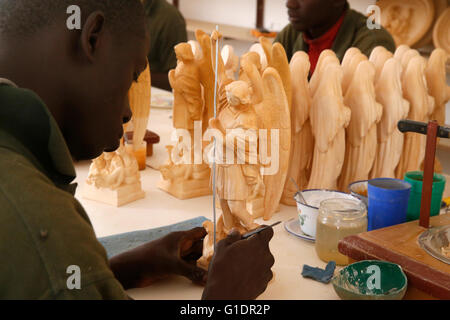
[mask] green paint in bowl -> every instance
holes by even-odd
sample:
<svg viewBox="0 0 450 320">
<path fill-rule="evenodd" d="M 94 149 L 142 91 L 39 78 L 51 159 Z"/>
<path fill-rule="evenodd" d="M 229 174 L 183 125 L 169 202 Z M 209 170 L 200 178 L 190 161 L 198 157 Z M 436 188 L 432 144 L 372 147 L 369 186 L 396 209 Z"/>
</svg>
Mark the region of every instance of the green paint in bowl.
<svg viewBox="0 0 450 320">
<path fill-rule="evenodd" d="M 402 300 L 405 294 L 407 287 L 407 278 L 402 269 L 399 265 L 389 262 L 374 260 L 367 260 L 354 263 L 342 269 L 332 280 L 333 287 L 340 298 L 344 300 Z"/>
</svg>

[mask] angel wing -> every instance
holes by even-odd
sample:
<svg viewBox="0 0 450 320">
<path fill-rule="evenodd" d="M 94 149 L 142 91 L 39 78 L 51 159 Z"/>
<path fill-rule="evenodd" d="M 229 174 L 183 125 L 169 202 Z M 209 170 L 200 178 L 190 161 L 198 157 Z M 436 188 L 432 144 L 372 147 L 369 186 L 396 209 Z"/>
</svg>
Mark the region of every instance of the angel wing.
<svg viewBox="0 0 450 320">
<path fill-rule="evenodd" d="M 407 117 L 409 112 L 410 105 L 408 101 L 403 98 L 403 93 L 401 81 L 402 68 L 400 62 L 393 58 L 389 58 L 382 68 L 379 79 L 375 86 L 377 97 L 377 101 L 380 102 L 383 107 L 383 113 L 378 132 L 378 138 L 379 142 L 385 142 L 391 135 L 394 130 L 396 130 L 398 121 Z"/>
<path fill-rule="evenodd" d="M 347 56 L 347 60 L 345 60 L 345 56 L 342 66 L 343 71 L 342 90 L 344 95 L 345 95 L 354 77 L 357 68 L 360 63 L 369 59 L 363 54 L 359 52 L 353 51 L 352 50 L 350 56 L 345 55 Z"/>
<path fill-rule="evenodd" d="M 134 133 L 133 136 L 133 145 L 135 150 L 139 149 L 143 142 L 147 128 L 150 113 L 151 101 L 151 82 L 150 65 L 148 64 L 146 69 L 139 77 L 137 82 L 132 85 L 128 95 L 130 107 L 132 111 L 132 120 Z"/>
<path fill-rule="evenodd" d="M 325 76 L 320 77 L 321 81 L 314 96 L 310 115 L 311 123 L 313 130 L 313 134 L 315 138 L 316 145 L 320 152 L 326 152 L 331 144 L 342 127 L 347 127 L 350 119 L 350 110 L 344 106 L 341 84 L 342 82 L 342 67 L 333 63 L 327 66 L 323 71 Z M 326 119 L 322 116 L 326 114 Z"/>
<path fill-rule="evenodd" d="M 384 47 L 382 46 L 378 46 L 373 49 L 369 59 L 374 65 L 376 73 L 375 76 L 375 83 L 378 83 L 382 70 L 385 64 L 388 59 L 393 58 L 393 54 Z"/>
<path fill-rule="evenodd" d="M 348 128 L 347 126 L 348 140 L 352 145 L 354 147 L 359 147 L 362 141 L 366 136 L 373 125 L 381 120 L 382 110 L 382 106 L 376 102 L 376 97 L 374 83 L 375 69 L 371 62 L 366 60 L 359 63 L 354 73 L 353 79 L 350 84 L 344 99 L 344 104 L 351 109 L 351 118 Z"/>
<path fill-rule="evenodd" d="M 450 86 L 447 86 L 446 75 L 446 63 L 449 58 L 449 56 L 446 51 L 440 48 L 436 48 L 432 53 L 429 59 L 426 70 L 425 72 L 429 91 L 430 95 L 434 97 L 436 106 L 436 110 L 432 115 L 432 119 L 436 119 L 442 126 L 445 122 L 445 105 L 450 99 Z"/>
<path fill-rule="evenodd" d="M 265 71 L 263 75 L 264 96 L 263 107 L 259 111 L 263 113 L 262 119 L 264 128 L 268 130 L 268 137 L 272 140 L 277 129 L 280 138 L 274 143 L 275 149 L 269 148 L 273 166 L 273 161 L 277 159 L 276 152 L 278 152 L 278 167 L 276 172 L 270 172 L 269 167 L 262 168 L 266 190 L 264 202 L 265 206 L 264 219 L 269 220 L 276 211 L 278 207 L 283 191 L 288 169 L 289 163 L 291 139 L 291 122 L 289 109 L 287 99 L 281 79 L 277 71 L 273 68 L 269 67 Z M 268 146 L 273 144 L 267 142 Z"/>
<path fill-rule="evenodd" d="M 289 63 L 284 47 L 279 43 L 275 43 L 272 48 L 272 57 L 270 66 L 276 69 L 282 81 L 288 102 L 289 110 L 292 111 L 292 89 L 290 68 Z"/>
<path fill-rule="evenodd" d="M 340 63 L 339 60 L 336 55 L 332 50 L 325 50 L 320 54 L 319 59 L 317 65 L 313 74 L 311 78 L 310 83 L 311 97 L 315 97 L 314 96 L 321 81 L 321 76 L 322 78 L 324 68 L 329 65 L 332 64 L 336 65 L 340 67 Z"/>
</svg>

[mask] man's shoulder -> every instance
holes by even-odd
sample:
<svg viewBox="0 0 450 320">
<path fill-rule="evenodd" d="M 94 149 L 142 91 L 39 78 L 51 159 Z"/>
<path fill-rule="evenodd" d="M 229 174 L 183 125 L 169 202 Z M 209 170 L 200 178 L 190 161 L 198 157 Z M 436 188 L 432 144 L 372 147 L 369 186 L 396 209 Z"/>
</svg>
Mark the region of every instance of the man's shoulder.
<svg viewBox="0 0 450 320">
<path fill-rule="evenodd" d="M 391 35 L 384 27 L 380 26 L 377 28 L 369 28 L 367 22 L 368 17 L 354 10 L 350 10 L 350 14 L 353 22 L 356 28 L 356 34 L 355 32 L 354 42 L 359 44 L 363 50 L 370 50 L 377 46 L 383 46 L 392 52 L 395 51 L 395 44 L 394 40 Z M 365 52 L 366 54 L 370 55 L 370 52 Z"/>
<path fill-rule="evenodd" d="M 277 35 L 274 41 L 275 42 L 280 42 L 283 46 L 288 45 L 292 45 L 301 33 L 301 32 L 295 30 L 291 23 L 290 23 L 284 27 Z"/>
<path fill-rule="evenodd" d="M 173 24 L 185 25 L 185 19 L 177 8 L 165 0 L 153 0 L 155 2 L 148 13 L 150 18 L 149 20 L 149 24 L 154 25 L 169 22 Z"/>
<path fill-rule="evenodd" d="M 89 288 L 98 281 L 104 281 L 115 278 L 108 266 L 105 250 L 97 240 L 90 222 L 84 215 L 84 211 L 78 201 L 69 193 L 58 188 L 23 155 L 4 147 L 0 147 L 0 209 L 0 259 L 5 262 L 0 265 L 0 297 L 9 298 L 49 298 L 60 296 L 67 290 L 68 268 L 73 265 L 80 267 L 82 288 Z"/>
<path fill-rule="evenodd" d="M 40 105 L 44 105 L 44 103 L 38 95 L 32 91 L 28 89 L 15 87 L 7 85 L 0 85 L 0 104 L 5 105 L 5 104 L 14 106 L 19 106 L 34 105 L 38 104 Z"/>
</svg>

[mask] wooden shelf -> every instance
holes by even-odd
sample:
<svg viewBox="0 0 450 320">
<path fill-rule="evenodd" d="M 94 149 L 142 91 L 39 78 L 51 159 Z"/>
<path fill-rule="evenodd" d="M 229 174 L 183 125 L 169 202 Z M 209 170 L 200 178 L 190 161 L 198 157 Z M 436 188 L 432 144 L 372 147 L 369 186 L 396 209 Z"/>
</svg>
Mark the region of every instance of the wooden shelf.
<svg viewBox="0 0 450 320">
<path fill-rule="evenodd" d="M 219 30 L 224 37 L 227 38 L 252 42 L 256 42 L 259 40 L 251 34 L 251 29 L 249 28 L 240 27 L 221 24 L 219 24 Z M 216 27 L 217 24 L 209 22 L 189 19 L 186 19 L 187 29 L 188 32 L 195 32 L 198 28 L 208 33 L 212 32 Z"/>
</svg>

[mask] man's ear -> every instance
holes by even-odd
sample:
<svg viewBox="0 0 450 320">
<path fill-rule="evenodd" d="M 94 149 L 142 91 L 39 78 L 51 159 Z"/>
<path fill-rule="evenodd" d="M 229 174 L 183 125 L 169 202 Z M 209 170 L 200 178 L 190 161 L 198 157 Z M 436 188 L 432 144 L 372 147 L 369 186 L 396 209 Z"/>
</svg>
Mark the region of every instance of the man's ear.
<svg viewBox="0 0 450 320">
<path fill-rule="evenodd" d="M 105 29 L 105 17 L 102 11 L 95 11 L 89 15 L 85 23 L 81 33 L 81 45 L 83 53 L 87 57 L 89 61 L 93 61 L 96 53 L 101 42 Z"/>
</svg>

